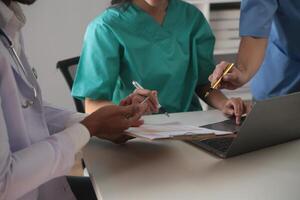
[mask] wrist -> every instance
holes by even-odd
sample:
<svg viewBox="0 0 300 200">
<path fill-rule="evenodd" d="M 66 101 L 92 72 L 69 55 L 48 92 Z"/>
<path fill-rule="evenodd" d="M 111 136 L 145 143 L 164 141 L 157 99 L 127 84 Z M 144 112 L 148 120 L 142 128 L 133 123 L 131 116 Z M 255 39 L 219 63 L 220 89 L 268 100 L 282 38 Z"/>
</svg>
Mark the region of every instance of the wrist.
<svg viewBox="0 0 300 200">
<path fill-rule="evenodd" d="M 218 90 L 215 90 L 211 92 L 211 95 L 209 95 L 208 101 L 207 103 L 213 107 L 220 110 L 224 110 L 223 109 L 227 103 L 228 99 L 229 100 L 222 92 Z"/>
<path fill-rule="evenodd" d="M 248 82 L 252 77 L 252 75 L 245 65 L 240 65 L 242 64 L 238 65 L 238 70 L 240 71 L 239 80 L 240 86 L 242 86 Z"/>
<path fill-rule="evenodd" d="M 223 110 L 225 107 L 229 99 L 226 97 L 220 101 L 219 110 Z"/>
<path fill-rule="evenodd" d="M 88 129 L 80 123 L 77 123 L 65 129 L 64 132 L 69 138 L 71 142 L 74 146 L 75 148 L 75 152 L 77 152 L 85 146 L 88 142 L 90 138 L 90 135 Z"/>
<path fill-rule="evenodd" d="M 86 127 L 86 128 L 88 131 L 90 135 L 90 137 L 93 137 L 95 135 L 94 132 L 93 128 L 89 125 L 88 124 L 85 120 L 81 121 L 80 124 L 81 124 Z"/>
</svg>

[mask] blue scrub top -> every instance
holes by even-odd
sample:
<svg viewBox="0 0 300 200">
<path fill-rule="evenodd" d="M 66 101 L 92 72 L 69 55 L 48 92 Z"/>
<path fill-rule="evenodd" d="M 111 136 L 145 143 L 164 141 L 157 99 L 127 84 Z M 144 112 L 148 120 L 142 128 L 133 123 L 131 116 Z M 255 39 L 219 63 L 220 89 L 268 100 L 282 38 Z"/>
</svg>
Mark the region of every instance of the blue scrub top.
<svg viewBox="0 0 300 200">
<path fill-rule="evenodd" d="M 266 99 L 272 97 L 300 91 L 300 0 L 242 0 L 241 8 L 240 29 L 240 36 L 269 37 L 269 42 L 263 64 L 251 82 L 251 88 L 254 98 L 258 100 Z"/>
</svg>

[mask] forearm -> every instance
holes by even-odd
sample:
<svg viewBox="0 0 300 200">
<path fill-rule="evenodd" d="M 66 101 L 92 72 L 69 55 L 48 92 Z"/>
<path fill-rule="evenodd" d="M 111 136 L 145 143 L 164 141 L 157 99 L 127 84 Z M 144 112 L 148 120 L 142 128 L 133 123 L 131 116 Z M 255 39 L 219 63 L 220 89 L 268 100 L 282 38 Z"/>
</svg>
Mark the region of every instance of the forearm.
<svg viewBox="0 0 300 200">
<path fill-rule="evenodd" d="M 90 114 L 91 113 L 95 112 L 97 110 L 102 107 L 110 105 L 114 105 L 113 104 L 111 101 L 105 100 L 94 100 L 86 98 L 85 101 L 85 112 Z"/>
<path fill-rule="evenodd" d="M 69 111 L 63 108 L 60 108 L 56 106 L 54 106 L 46 102 L 43 102 L 43 106 L 46 120 L 50 135 L 57 133 L 64 130 L 64 129 L 73 125 L 73 124 L 81 122 L 87 115 L 88 114 L 78 113 L 73 111 Z"/>
<path fill-rule="evenodd" d="M 0 199 L 17 199 L 52 179 L 67 174 L 74 162 L 74 157 L 77 152 L 81 148 L 87 143 L 90 136 L 86 128 L 79 124 L 77 124 L 63 131 L 51 136 L 46 139 L 32 145 L 19 151 L 13 153 L 9 153 L 9 149 L 2 149 L 8 141 L 1 141 L 1 148 L 6 154 L 1 154 L 0 161 L 1 165 L 0 172 L 0 190 L 4 193 L 0 195 Z M 28 184 L 28 180 L 30 180 L 30 184 Z"/>
<path fill-rule="evenodd" d="M 222 109 L 226 103 L 226 101 L 229 99 L 219 90 L 212 90 L 208 96 L 206 97 L 205 98 L 205 93 L 210 90 L 210 85 L 208 84 L 204 86 L 198 86 L 196 90 L 197 95 L 206 103 L 210 106 L 220 110 L 222 110 Z"/>
<path fill-rule="evenodd" d="M 241 71 L 243 75 L 243 79 L 242 80 L 243 84 L 247 83 L 256 73 L 260 67 L 264 59 L 266 49 L 268 42 L 268 38 L 256 38 L 247 36 L 241 38 L 240 46 L 239 48 L 239 52 L 237 56 L 237 66 Z"/>
</svg>

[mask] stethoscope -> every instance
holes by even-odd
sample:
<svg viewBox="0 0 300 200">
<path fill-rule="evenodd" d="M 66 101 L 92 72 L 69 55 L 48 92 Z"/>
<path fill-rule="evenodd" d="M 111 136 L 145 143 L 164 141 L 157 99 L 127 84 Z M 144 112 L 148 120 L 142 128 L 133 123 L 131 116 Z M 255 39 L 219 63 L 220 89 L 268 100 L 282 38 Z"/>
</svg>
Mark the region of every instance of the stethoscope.
<svg viewBox="0 0 300 200">
<path fill-rule="evenodd" d="M 13 45 L 13 43 L 12 41 L 6 33 L 0 28 L 0 35 L 2 36 L 1 39 L 4 45 L 5 46 L 6 46 L 11 56 L 18 68 L 19 70 L 19 74 L 21 70 L 25 78 L 25 80 L 31 88 L 33 92 L 33 96 L 31 99 L 27 99 L 22 102 L 21 105 L 24 109 L 28 108 L 32 106 L 36 100 L 38 96 L 37 89 L 33 86 L 29 80 L 27 71 L 26 71 L 24 66 L 19 57 Z M 31 71 L 34 77 L 36 77 L 36 75 L 32 69 Z"/>
</svg>

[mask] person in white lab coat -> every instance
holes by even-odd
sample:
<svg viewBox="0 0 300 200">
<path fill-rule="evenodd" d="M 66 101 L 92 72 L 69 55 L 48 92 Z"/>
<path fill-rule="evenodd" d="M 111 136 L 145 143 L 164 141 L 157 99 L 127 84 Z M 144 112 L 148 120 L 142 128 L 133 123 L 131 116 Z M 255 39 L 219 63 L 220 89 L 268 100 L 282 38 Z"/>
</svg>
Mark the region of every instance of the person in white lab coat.
<svg viewBox="0 0 300 200">
<path fill-rule="evenodd" d="M 0 171 L 0 199 L 6 199 L 10 200 L 19 199 L 25 200 L 44 199 L 53 199 L 57 200 L 62 199 L 76 199 L 70 188 L 65 176 L 73 165 L 75 154 L 87 143 L 91 136 L 95 136 L 115 142 L 123 142 L 130 139 L 121 133 L 131 126 L 137 126 L 141 124 L 140 116 L 147 109 L 148 103 L 144 104 L 136 104 L 124 106 L 108 106 L 95 112 L 88 116 L 56 108 L 44 103 L 41 96 L 41 92 L 35 77 L 25 56 L 20 31 L 25 23 L 25 18 L 18 3 L 31 4 L 36 0 L 0 0 L 0 26 L 1 30 L 0 53 Z M 131 95 L 126 102 L 133 102 L 134 95 Z M 14 51 L 9 45 L 14 44 Z"/>
</svg>

